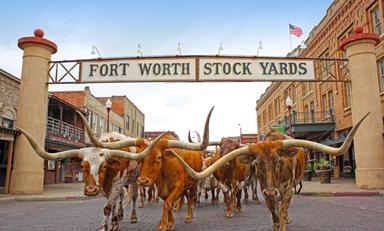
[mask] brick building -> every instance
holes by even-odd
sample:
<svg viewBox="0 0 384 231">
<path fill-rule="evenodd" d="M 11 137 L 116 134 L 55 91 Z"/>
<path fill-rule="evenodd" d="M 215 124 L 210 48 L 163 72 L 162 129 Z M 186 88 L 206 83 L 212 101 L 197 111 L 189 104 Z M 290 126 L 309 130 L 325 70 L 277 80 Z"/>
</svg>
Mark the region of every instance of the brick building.
<svg viewBox="0 0 384 231">
<path fill-rule="evenodd" d="M 289 95 L 293 100 L 292 113 L 292 132 L 295 137 L 308 139 L 331 145 L 338 145 L 343 142 L 352 125 L 351 95 L 352 87 L 350 81 L 344 82 L 275 82 L 271 84 L 257 101 L 257 122 L 259 134 L 264 134 L 274 126 L 279 126 L 287 129 L 289 125 L 288 110 L 285 101 Z M 364 31 L 378 34 L 382 37 L 384 29 L 383 23 L 383 0 L 335 0 L 328 9 L 326 14 L 319 24 L 310 32 L 309 36 L 305 41 L 305 49 L 299 46 L 289 56 L 320 58 L 336 58 L 341 59 L 346 58 L 346 53 L 339 48 L 340 41 L 352 34 L 353 28 L 359 25 L 363 26 Z M 314 68 L 324 81 L 328 79 L 333 75 L 343 80 L 349 80 L 349 74 L 343 71 L 345 63 L 336 63 L 329 60 Z M 375 49 L 378 71 L 377 82 L 371 83 L 379 85 L 383 113 L 384 91 L 384 43 L 382 39 Z M 339 176 L 345 166 L 350 166 L 355 169 L 355 162 L 353 145 L 349 152 L 332 160 L 336 176 Z M 316 153 L 310 158 L 319 158 Z"/>
</svg>

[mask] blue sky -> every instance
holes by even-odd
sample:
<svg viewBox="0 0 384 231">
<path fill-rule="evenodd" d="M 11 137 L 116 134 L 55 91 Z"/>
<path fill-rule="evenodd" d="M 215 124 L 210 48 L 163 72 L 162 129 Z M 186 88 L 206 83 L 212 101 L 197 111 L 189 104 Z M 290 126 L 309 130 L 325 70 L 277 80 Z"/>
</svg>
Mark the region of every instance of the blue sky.
<svg viewBox="0 0 384 231">
<path fill-rule="evenodd" d="M 176 55 L 177 43 L 181 42 L 182 54 L 217 54 L 219 43 L 222 42 L 224 49 L 222 54 L 255 55 L 260 40 L 264 47 L 259 54 L 263 56 L 285 56 L 289 49 L 288 23 L 303 27 L 304 34 L 301 38 L 292 37 L 292 45 L 296 46 L 306 39 L 311 29 L 320 22 L 332 1 L 326 0 L 233 1 L 204 1 L 200 0 L 188 1 L 36 1 L 20 1 L 14 0 L 2 2 L 0 18 L 0 68 L 20 77 L 22 52 L 17 46 L 17 41 L 20 37 L 31 36 L 35 28 L 42 28 L 45 32 L 45 37 L 57 43 L 59 48 L 58 53 L 53 56 L 53 60 L 89 58 L 92 45 L 96 45 L 103 57 L 136 56 L 138 42 L 142 45 L 144 55 Z M 215 137 L 238 135 L 239 122 L 245 132 L 251 133 L 256 132 L 256 101 L 263 92 L 268 83 L 236 83 L 216 84 L 212 83 L 184 84 L 158 84 L 121 84 L 118 90 L 115 85 L 90 85 L 92 93 L 97 96 L 126 95 L 146 113 L 146 130 L 174 130 L 183 134 L 187 129 L 201 130 L 204 116 L 213 103 L 217 106 L 214 112 L 218 115 L 212 117 L 212 131 Z M 50 86 L 50 90 L 75 89 L 83 89 L 85 85 L 59 86 Z M 188 119 L 188 124 L 177 118 Z M 191 112 L 199 114 L 199 116 L 190 116 Z M 155 105 L 153 101 L 161 101 Z"/>
</svg>

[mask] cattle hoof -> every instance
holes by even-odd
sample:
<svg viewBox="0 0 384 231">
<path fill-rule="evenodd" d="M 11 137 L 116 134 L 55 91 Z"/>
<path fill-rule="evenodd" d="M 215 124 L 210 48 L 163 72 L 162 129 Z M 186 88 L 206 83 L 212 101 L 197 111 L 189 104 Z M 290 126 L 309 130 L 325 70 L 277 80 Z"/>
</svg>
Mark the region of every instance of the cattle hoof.
<svg viewBox="0 0 384 231">
<path fill-rule="evenodd" d="M 168 224 L 168 230 L 173 231 L 171 230 L 175 230 L 175 225 L 173 222 L 172 224 Z"/>
<path fill-rule="evenodd" d="M 185 223 L 191 223 L 192 219 L 191 217 L 186 217 L 185 219 Z"/>
<path fill-rule="evenodd" d="M 106 225 L 102 225 L 104 226 L 100 227 L 99 231 L 108 231 L 108 226 Z"/>
<path fill-rule="evenodd" d="M 130 218 L 130 223 L 137 223 L 137 216 L 134 216 Z"/>
<path fill-rule="evenodd" d="M 124 216 L 123 212 L 121 211 L 119 211 L 117 215 L 118 221 L 119 221 L 123 220 Z"/>
<path fill-rule="evenodd" d="M 228 212 L 227 210 L 226 215 L 227 218 L 232 218 L 233 216 L 233 212 Z"/>
<path fill-rule="evenodd" d="M 144 206 L 144 202 L 139 202 L 138 207 L 139 208 L 143 208 Z"/>
<path fill-rule="evenodd" d="M 242 213 L 242 211 L 241 207 L 236 207 L 236 211 L 239 213 Z"/>
<path fill-rule="evenodd" d="M 258 198 L 257 200 L 256 198 L 255 203 L 259 205 L 260 204 L 261 204 L 260 200 Z"/>
<path fill-rule="evenodd" d="M 285 223 L 287 224 L 291 224 L 292 222 L 293 221 L 288 218 L 287 217 Z"/>
<path fill-rule="evenodd" d="M 110 229 L 110 231 L 117 231 L 119 229 L 119 225 L 116 221 L 116 223 L 112 223 Z"/>
</svg>

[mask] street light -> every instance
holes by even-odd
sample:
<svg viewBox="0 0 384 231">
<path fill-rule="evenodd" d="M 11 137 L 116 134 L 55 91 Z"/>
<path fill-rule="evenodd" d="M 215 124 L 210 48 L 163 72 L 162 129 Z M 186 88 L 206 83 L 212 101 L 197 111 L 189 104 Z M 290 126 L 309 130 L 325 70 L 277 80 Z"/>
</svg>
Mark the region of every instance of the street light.
<svg viewBox="0 0 384 231">
<path fill-rule="evenodd" d="M 109 132 L 109 123 L 110 115 L 110 111 L 112 107 L 112 103 L 110 99 L 108 99 L 105 104 L 107 111 L 107 132 Z"/>
<path fill-rule="evenodd" d="M 292 138 L 292 120 L 291 111 L 293 103 L 292 99 L 291 99 L 289 95 L 286 99 L 286 105 L 288 109 L 289 117 L 289 125 L 290 135 Z"/>
<path fill-rule="evenodd" d="M 241 124 L 238 124 L 240 131 L 239 141 L 241 145 L 242 140 L 242 136 L 241 138 L 242 134 L 242 129 Z"/>
</svg>

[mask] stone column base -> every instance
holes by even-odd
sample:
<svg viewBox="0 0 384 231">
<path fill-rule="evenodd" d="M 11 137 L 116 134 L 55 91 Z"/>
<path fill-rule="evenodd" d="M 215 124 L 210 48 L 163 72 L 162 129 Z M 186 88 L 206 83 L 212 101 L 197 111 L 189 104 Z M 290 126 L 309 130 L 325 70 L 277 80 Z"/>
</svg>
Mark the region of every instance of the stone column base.
<svg viewBox="0 0 384 231">
<path fill-rule="evenodd" d="M 44 171 L 38 170 L 23 171 L 21 170 L 13 170 L 12 173 L 11 177 L 10 192 L 12 194 L 41 194 L 43 193 Z"/>
<path fill-rule="evenodd" d="M 358 168 L 355 170 L 356 174 L 356 185 L 358 188 L 365 189 L 384 189 L 384 168 Z"/>
</svg>

